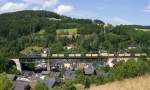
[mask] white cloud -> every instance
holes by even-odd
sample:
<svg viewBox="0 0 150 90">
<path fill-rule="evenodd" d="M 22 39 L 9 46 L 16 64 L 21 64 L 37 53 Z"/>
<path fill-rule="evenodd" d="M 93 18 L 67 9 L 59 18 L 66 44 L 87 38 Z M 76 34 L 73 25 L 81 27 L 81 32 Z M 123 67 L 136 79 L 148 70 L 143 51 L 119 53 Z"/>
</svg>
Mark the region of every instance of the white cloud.
<svg viewBox="0 0 150 90">
<path fill-rule="evenodd" d="M 72 12 L 74 8 L 72 7 L 74 6 L 66 5 L 59 5 L 54 11 L 59 14 L 64 14 Z"/>
<path fill-rule="evenodd" d="M 11 12 L 25 10 L 25 9 L 32 10 L 52 10 L 52 8 L 56 7 L 56 6 L 59 2 L 59 0 L 22 0 L 19 2 L 15 1 L 17 2 L 8 2 L 4 0 L 2 0 L 6 2 L 1 3 L 1 0 L 0 1 L 0 13 Z"/>
<path fill-rule="evenodd" d="M 116 25 L 122 24 L 126 25 L 133 24 L 133 23 L 120 17 L 116 16 L 115 16 L 111 18 L 108 19 L 110 20 L 106 20 L 109 22 Z"/>
<path fill-rule="evenodd" d="M 28 7 L 27 6 L 25 3 L 18 3 L 8 2 L 6 3 L 0 7 L 0 13 L 11 12 L 24 10 Z"/>
<path fill-rule="evenodd" d="M 38 4 L 49 3 L 50 5 L 54 5 L 58 3 L 58 0 L 21 0 L 27 3 L 34 4 Z"/>
<path fill-rule="evenodd" d="M 146 12 L 150 12 L 150 4 L 146 6 L 144 10 Z"/>
<path fill-rule="evenodd" d="M 35 6 L 43 9 L 47 9 L 58 4 L 60 2 L 57 0 L 21 0 L 27 4 L 29 4 L 31 6 L 37 5 Z"/>
<path fill-rule="evenodd" d="M 30 9 L 32 10 L 43 10 L 39 7 L 35 6 Z"/>
<path fill-rule="evenodd" d="M 50 10 L 48 11 L 52 10 L 60 14 L 64 14 L 68 13 L 67 14 L 73 10 L 73 6 L 69 5 L 63 5 L 59 4 L 59 0 L 22 0 L 19 2 L 5 2 L 1 5 L 0 6 L 0 13 L 11 12 L 25 10 Z"/>
</svg>

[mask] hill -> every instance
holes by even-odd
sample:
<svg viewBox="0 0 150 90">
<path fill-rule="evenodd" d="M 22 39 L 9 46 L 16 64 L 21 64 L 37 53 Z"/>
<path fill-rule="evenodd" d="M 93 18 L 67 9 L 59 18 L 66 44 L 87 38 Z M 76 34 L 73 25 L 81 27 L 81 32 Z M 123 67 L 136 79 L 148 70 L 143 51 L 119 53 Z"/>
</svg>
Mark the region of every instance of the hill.
<svg viewBox="0 0 150 90">
<path fill-rule="evenodd" d="M 59 15 L 55 13 L 47 11 L 38 11 L 27 10 L 23 11 L 15 12 L 10 13 L 0 14 L 0 49 L 1 55 L 3 55 L 6 57 L 14 57 L 19 55 L 20 57 L 21 53 L 20 52 L 29 48 L 32 47 L 51 48 L 51 53 L 98 53 L 98 50 L 106 51 L 111 53 L 122 52 L 140 53 L 141 52 L 150 53 L 150 48 L 146 48 L 150 46 L 150 32 L 146 32 L 137 30 L 134 29 L 129 26 L 119 25 L 117 26 L 107 25 L 106 26 L 104 22 L 100 20 L 84 19 L 73 18 L 65 16 Z M 71 46 L 70 45 L 78 48 L 73 48 L 73 50 L 68 50 L 63 47 Z M 61 31 L 66 33 L 69 34 L 67 38 L 66 36 L 60 34 Z M 128 47 L 136 47 L 136 49 L 132 50 L 127 50 Z"/>
<path fill-rule="evenodd" d="M 22 11 L 10 13 L 1 14 L 0 17 L 0 36 L 6 38 L 8 40 L 13 40 L 18 38 L 19 37 L 27 35 L 40 31 L 43 28 L 48 26 L 46 25 L 51 25 L 47 23 L 51 22 L 49 20 L 49 18 L 57 18 L 55 19 L 59 18 L 59 15 L 55 13 L 51 12 L 43 11 L 32 11 L 28 10 L 30 11 Z"/>
<path fill-rule="evenodd" d="M 127 79 L 122 81 L 117 81 L 112 83 L 104 84 L 106 85 L 97 86 L 93 86 L 88 90 L 150 90 L 150 84 L 149 86 L 150 80 L 150 76 L 148 75 L 144 75 L 146 76 L 143 76 L 131 79 Z"/>
<path fill-rule="evenodd" d="M 124 25 L 132 28 L 143 29 L 150 29 L 150 26 L 137 25 Z"/>
</svg>

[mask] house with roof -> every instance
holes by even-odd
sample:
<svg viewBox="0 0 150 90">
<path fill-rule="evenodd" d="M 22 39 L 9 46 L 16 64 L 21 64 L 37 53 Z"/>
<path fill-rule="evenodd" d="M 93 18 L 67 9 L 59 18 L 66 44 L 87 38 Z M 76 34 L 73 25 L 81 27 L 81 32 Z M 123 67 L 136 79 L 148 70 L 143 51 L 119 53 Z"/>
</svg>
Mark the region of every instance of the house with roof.
<svg viewBox="0 0 150 90">
<path fill-rule="evenodd" d="M 92 64 L 86 64 L 88 65 L 84 66 L 84 70 L 83 68 L 84 72 L 84 74 L 87 75 L 91 75 L 95 73 L 96 69 Z"/>
<path fill-rule="evenodd" d="M 14 90 L 24 90 L 26 88 L 24 87 L 30 86 L 30 83 L 26 81 L 22 81 L 16 80 L 18 81 L 14 81 L 13 84 Z"/>
<path fill-rule="evenodd" d="M 41 81 L 47 85 L 49 89 L 53 88 L 56 83 L 56 80 L 54 79 L 50 79 L 46 80 Z"/>
</svg>

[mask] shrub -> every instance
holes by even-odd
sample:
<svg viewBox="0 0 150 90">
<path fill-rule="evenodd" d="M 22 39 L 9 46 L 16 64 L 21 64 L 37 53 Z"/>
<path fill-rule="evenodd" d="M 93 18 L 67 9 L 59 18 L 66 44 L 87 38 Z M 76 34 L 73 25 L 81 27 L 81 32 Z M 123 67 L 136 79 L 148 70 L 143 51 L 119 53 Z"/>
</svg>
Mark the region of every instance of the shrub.
<svg viewBox="0 0 150 90">
<path fill-rule="evenodd" d="M 150 71 L 149 67 L 150 69 L 149 63 L 148 61 L 140 60 L 136 61 L 134 60 L 130 60 L 126 62 L 124 61 L 122 61 L 117 64 L 112 68 L 110 68 L 109 73 L 109 81 L 120 80 L 127 78 L 132 78 L 138 76 L 144 75 L 146 73 L 150 72 Z"/>
<path fill-rule="evenodd" d="M 77 70 L 75 73 L 75 81 L 76 83 L 80 83 L 83 84 L 85 79 L 85 76 L 83 72 L 81 71 L 83 70 Z"/>
<path fill-rule="evenodd" d="M 45 84 L 41 82 L 37 82 L 35 85 L 33 90 L 49 90 L 48 86 Z"/>
<path fill-rule="evenodd" d="M 13 90 L 13 85 L 11 81 L 6 77 L 6 74 L 0 74 L 0 90 Z"/>
<path fill-rule="evenodd" d="M 30 85 L 28 85 L 24 87 L 24 90 L 30 90 L 31 89 Z"/>
<path fill-rule="evenodd" d="M 84 84 L 85 88 L 90 88 L 91 83 L 89 79 L 87 78 L 86 77 Z"/>
<path fill-rule="evenodd" d="M 76 90 L 76 87 L 73 85 L 70 86 L 65 88 L 64 90 Z"/>
<path fill-rule="evenodd" d="M 67 81 L 64 83 L 63 90 L 76 90 L 76 88 L 73 84 L 75 83 L 72 81 Z"/>
</svg>

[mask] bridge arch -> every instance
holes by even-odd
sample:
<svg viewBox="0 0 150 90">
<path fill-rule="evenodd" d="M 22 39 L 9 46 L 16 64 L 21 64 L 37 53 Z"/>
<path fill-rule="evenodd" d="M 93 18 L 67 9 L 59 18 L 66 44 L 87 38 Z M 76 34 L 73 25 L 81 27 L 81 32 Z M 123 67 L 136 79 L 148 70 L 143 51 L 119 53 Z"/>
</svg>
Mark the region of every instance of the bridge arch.
<svg viewBox="0 0 150 90">
<path fill-rule="evenodd" d="M 13 61 L 16 65 L 18 71 L 22 72 L 22 69 L 21 64 L 19 60 L 20 59 L 10 59 L 10 61 Z"/>
</svg>

